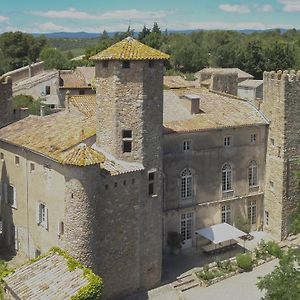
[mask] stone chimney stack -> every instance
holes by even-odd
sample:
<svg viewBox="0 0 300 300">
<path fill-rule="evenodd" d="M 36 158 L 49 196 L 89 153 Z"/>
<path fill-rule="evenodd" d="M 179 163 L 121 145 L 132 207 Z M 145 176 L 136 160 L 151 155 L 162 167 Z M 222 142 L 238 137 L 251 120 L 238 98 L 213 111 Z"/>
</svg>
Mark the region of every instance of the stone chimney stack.
<svg viewBox="0 0 300 300">
<path fill-rule="evenodd" d="M 200 113 L 200 99 L 199 95 L 193 94 L 184 94 L 181 98 L 185 106 L 190 112 L 192 114 L 196 114 Z"/>
</svg>

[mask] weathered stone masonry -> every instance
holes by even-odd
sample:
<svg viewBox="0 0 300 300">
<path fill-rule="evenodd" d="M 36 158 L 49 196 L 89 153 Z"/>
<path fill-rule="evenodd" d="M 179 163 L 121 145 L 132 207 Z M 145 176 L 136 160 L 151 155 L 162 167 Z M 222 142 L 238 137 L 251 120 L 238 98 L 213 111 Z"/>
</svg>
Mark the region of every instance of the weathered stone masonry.
<svg viewBox="0 0 300 300">
<path fill-rule="evenodd" d="M 276 238 L 281 239 L 285 238 L 288 233 L 288 227 L 290 220 L 290 216 L 296 206 L 299 195 L 299 186 L 295 177 L 295 171 L 299 169 L 300 147 L 300 124 L 299 120 L 300 112 L 300 72 L 280 72 L 264 72 L 264 99 L 261 108 L 266 117 L 270 120 L 269 133 L 267 144 L 266 169 L 265 186 L 265 195 L 264 199 L 265 205 L 265 210 L 269 215 L 269 224 L 265 224 L 265 228 L 271 232 Z"/>
</svg>

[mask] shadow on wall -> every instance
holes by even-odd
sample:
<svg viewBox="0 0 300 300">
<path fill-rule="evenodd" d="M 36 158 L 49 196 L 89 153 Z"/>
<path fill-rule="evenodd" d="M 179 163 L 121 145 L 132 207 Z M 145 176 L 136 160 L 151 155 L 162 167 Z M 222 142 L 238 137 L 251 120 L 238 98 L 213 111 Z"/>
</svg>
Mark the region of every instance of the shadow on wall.
<svg viewBox="0 0 300 300">
<path fill-rule="evenodd" d="M 2 170 L 1 175 L 1 182 L 2 184 L 0 188 L 2 189 L 1 195 L 0 218 L 2 230 L 0 234 L 0 254 L 4 259 L 8 259 L 14 256 L 18 247 L 17 231 L 14 225 L 13 220 L 13 202 L 15 195 L 12 187 L 10 184 L 9 178 L 8 176 L 5 162 L 3 162 Z"/>
</svg>

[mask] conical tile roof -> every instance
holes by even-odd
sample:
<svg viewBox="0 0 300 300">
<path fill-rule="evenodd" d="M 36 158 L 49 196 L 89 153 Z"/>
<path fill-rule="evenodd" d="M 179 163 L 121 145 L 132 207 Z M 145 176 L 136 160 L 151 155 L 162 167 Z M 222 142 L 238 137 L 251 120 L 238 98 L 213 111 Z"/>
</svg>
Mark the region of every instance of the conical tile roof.
<svg viewBox="0 0 300 300">
<path fill-rule="evenodd" d="M 169 55 L 162 52 L 158 50 L 152 48 L 136 40 L 131 37 L 128 37 L 115 44 L 90 58 L 92 60 L 165 60 L 169 59 Z"/>
</svg>

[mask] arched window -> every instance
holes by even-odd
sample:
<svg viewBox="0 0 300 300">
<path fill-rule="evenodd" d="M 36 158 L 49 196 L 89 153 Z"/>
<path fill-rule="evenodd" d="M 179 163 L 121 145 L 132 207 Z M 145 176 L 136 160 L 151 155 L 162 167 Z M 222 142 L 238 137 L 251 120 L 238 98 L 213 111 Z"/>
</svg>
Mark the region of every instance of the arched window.
<svg viewBox="0 0 300 300">
<path fill-rule="evenodd" d="M 231 191 L 232 189 L 232 169 L 230 165 L 231 164 L 225 164 L 222 168 L 222 191 Z"/>
<path fill-rule="evenodd" d="M 248 172 L 249 186 L 252 187 L 256 186 L 258 185 L 257 174 L 257 163 L 255 161 L 251 161 L 248 168 Z"/>
<path fill-rule="evenodd" d="M 184 200 L 192 197 L 193 183 L 193 178 L 191 170 L 187 169 L 184 169 L 181 173 L 181 199 Z"/>
</svg>

